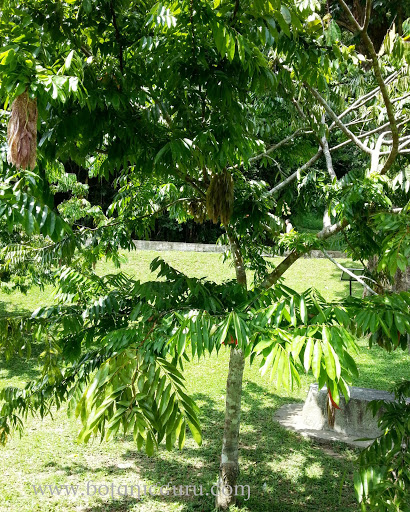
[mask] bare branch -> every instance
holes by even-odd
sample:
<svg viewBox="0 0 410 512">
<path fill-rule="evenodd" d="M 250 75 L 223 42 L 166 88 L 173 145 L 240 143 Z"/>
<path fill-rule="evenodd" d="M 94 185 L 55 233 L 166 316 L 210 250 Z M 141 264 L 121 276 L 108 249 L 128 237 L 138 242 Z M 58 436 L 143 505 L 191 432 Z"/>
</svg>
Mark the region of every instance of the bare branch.
<svg viewBox="0 0 410 512">
<path fill-rule="evenodd" d="M 311 249 L 308 247 L 302 252 L 294 250 L 270 273 L 262 284 L 262 288 L 268 288 L 274 285 L 293 263 L 306 253 Z M 321 240 L 325 240 L 336 234 L 346 228 L 349 223 L 345 220 L 344 220 L 333 225 L 324 227 L 316 236 Z"/>
<path fill-rule="evenodd" d="M 410 136 L 404 138 L 400 141 L 401 143 L 399 147 L 399 152 L 405 148 L 410 144 Z"/>
<path fill-rule="evenodd" d="M 325 249 L 322 249 L 323 254 L 333 263 L 339 268 L 351 277 L 362 285 L 370 294 L 374 295 L 378 295 L 374 290 L 367 285 L 360 276 L 358 276 L 342 265 L 329 255 Z"/>
<path fill-rule="evenodd" d="M 381 131 L 388 127 L 389 127 L 389 122 L 388 122 L 383 125 L 373 130 L 366 132 L 363 133 L 359 135 L 358 136 L 359 139 L 364 139 Z M 350 144 L 352 142 L 350 139 L 343 142 L 338 145 L 331 148 L 330 147 L 330 152 L 333 152 L 337 150 Z M 401 122 L 397 124 L 397 127 L 400 128 L 410 122 L 410 118 L 407 118 Z M 401 143 L 404 140 L 400 140 Z M 385 154 L 385 153 L 380 153 L 382 154 L 380 155 Z M 392 132 L 387 132 L 390 133 Z M 385 143 L 388 141 L 384 142 Z"/>
<path fill-rule="evenodd" d="M 393 141 L 391 152 L 380 173 L 385 174 L 392 166 L 397 156 L 399 149 L 399 131 L 397 125 L 397 123 L 387 87 L 383 79 L 376 52 L 373 44 L 367 33 L 368 32 L 362 32 L 362 38 L 367 47 L 373 63 L 373 69 L 381 91 L 386 109 Z"/>
<path fill-rule="evenodd" d="M 345 12 L 348 18 L 356 27 L 359 32 L 364 43 L 369 53 L 372 63 L 373 70 L 381 92 L 386 109 L 392 135 L 393 141 L 391 152 L 380 173 L 385 174 L 393 164 L 399 151 L 399 134 L 393 108 L 385 81 L 383 79 L 377 55 L 373 43 L 368 34 L 367 30 L 370 19 L 371 8 L 372 0 L 366 0 L 366 12 L 364 26 L 360 26 L 347 5 L 344 0 L 338 0 Z"/>
<path fill-rule="evenodd" d="M 362 27 L 353 15 L 350 9 L 347 4 L 343 0 L 339 0 L 339 3 L 345 12 L 347 16 L 348 19 L 358 32 L 362 32 Z"/>
<path fill-rule="evenodd" d="M 391 132 L 383 132 L 379 137 L 372 155 L 371 162 L 371 172 L 374 173 L 378 172 L 379 168 L 379 164 L 381 148 L 384 142 L 384 138 Z"/>
<path fill-rule="evenodd" d="M 301 167 L 287 178 L 267 192 L 267 197 L 271 196 L 283 189 L 287 185 L 296 179 L 300 173 L 312 166 L 316 161 L 318 161 L 323 151 L 322 148 L 319 148 L 318 152 L 307 162 Z"/>
<path fill-rule="evenodd" d="M 391 103 L 395 103 L 403 100 L 408 98 L 409 96 L 410 98 L 410 92 L 408 93 L 407 93 L 400 97 L 395 98 L 391 100 Z"/>
<path fill-rule="evenodd" d="M 339 118 L 335 113 L 330 106 L 317 90 L 307 84 L 305 84 L 308 89 L 317 100 L 321 106 L 323 106 L 328 114 L 345 135 L 349 138 L 363 151 L 369 154 L 372 154 L 372 150 L 363 144 L 346 126 Z"/>
<path fill-rule="evenodd" d="M 324 227 L 321 231 L 317 233 L 316 237 L 322 240 L 325 240 L 331 237 L 341 231 L 347 227 L 348 223 L 345 219 L 344 221 L 342 221 L 327 227 Z"/>
<path fill-rule="evenodd" d="M 267 156 L 276 150 L 280 148 L 290 142 L 296 137 L 302 134 L 303 133 L 301 129 L 298 129 L 293 133 L 279 142 L 273 145 L 266 150 L 266 152 L 260 154 L 253 157 L 249 159 L 249 162 L 253 162 Z"/>
<path fill-rule="evenodd" d="M 349 107 L 341 114 L 339 116 L 339 121 L 348 114 L 364 105 L 380 93 L 380 88 L 378 85 L 377 87 L 365 95 L 359 98 Z M 393 81 L 399 76 L 399 72 L 397 71 L 386 78 L 385 83 L 387 85 Z M 334 127 L 336 123 L 331 123 L 330 130 Z"/>
<path fill-rule="evenodd" d="M 366 3 L 365 14 L 365 18 L 363 24 L 362 30 L 365 32 L 367 32 L 371 16 L 372 6 L 372 0 L 367 0 Z"/>
<path fill-rule="evenodd" d="M 333 165 L 332 159 L 329 148 L 329 145 L 325 134 L 324 134 L 320 141 L 321 146 L 325 157 L 327 169 L 330 177 L 332 181 L 336 178 L 336 174 L 334 170 Z M 322 123 L 325 127 L 325 117 L 323 114 L 322 119 Z"/>
</svg>

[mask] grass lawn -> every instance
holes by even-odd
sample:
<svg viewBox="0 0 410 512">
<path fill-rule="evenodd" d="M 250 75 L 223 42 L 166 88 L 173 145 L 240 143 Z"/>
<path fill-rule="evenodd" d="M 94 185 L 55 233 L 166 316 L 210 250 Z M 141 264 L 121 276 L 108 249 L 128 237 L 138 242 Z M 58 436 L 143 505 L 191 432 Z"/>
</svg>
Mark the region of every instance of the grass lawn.
<svg viewBox="0 0 410 512">
<path fill-rule="evenodd" d="M 227 349 L 223 348 L 219 354 L 186 365 L 187 386 L 200 407 L 203 430 L 203 446 L 197 447 L 189 437 L 183 452 L 161 450 L 153 458 L 138 452 L 131 438 L 122 436 L 109 443 L 91 442 L 87 445 L 75 444 L 80 423 L 73 417 L 68 418 L 64 409 L 42 421 L 37 418 L 29 418 L 23 438 L 14 437 L 5 448 L 1 448 L 0 469 L 3 476 L 0 482 L 0 512 L 131 512 L 212 511 L 214 506 L 210 488 L 216 481 L 222 440 L 225 386 L 228 358 Z M 243 409 L 240 444 L 241 484 L 250 486 L 249 500 L 239 499 L 243 512 L 328 512 L 351 512 L 359 510 L 353 495 L 352 477 L 356 453 L 340 445 L 320 446 L 287 431 L 274 422 L 272 418 L 277 408 L 286 403 L 305 398 L 312 376 L 302 378 L 302 387 L 289 395 L 273 388 L 267 379 L 261 377 L 256 364 L 246 368 L 243 395 Z M 377 347 L 369 350 L 363 341 L 358 362 L 361 373 L 356 385 L 388 389 L 394 380 L 409 375 L 410 357 L 402 352 L 387 354 Z M 348 295 L 348 283 L 340 281 L 340 271 L 330 261 L 305 259 L 297 262 L 286 275 L 285 283 L 299 291 L 313 285 L 330 300 Z M 232 268 L 222 264 L 221 255 L 215 254 L 170 252 L 160 254 L 166 261 L 193 276 L 208 276 L 218 281 L 235 276 Z M 190 485 L 203 486 L 203 496 L 171 496 L 119 496 L 126 486 L 148 485 L 169 485 L 173 486 Z M 32 291 L 26 296 L 16 293 L 11 296 L 0 295 L 0 309 L 12 312 L 30 310 L 53 301 L 50 289 Z M 7 363 L 0 361 L 0 386 L 20 385 L 37 374 L 37 362 L 34 356 L 28 363 L 17 359 Z M 149 252 L 132 252 L 122 270 L 141 279 L 149 279 L 149 262 L 159 253 Z M 36 495 L 32 485 L 79 485 L 76 497 L 61 490 L 60 495 Z M 108 486 L 114 485 L 114 496 L 87 495 L 87 483 L 91 495 L 95 484 L 103 494 Z M 101 263 L 97 270 L 102 273 L 114 272 L 111 264 Z M 360 294 L 360 287 L 354 285 L 355 293 Z"/>
</svg>

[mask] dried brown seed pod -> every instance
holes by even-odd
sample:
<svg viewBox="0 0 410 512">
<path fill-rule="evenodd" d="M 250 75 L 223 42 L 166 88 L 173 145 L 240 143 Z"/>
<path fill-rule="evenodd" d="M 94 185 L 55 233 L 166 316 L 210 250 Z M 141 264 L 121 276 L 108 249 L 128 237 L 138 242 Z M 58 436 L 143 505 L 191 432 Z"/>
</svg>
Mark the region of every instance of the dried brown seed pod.
<svg viewBox="0 0 410 512">
<path fill-rule="evenodd" d="M 8 154 L 7 153 L 8 162 L 16 166 L 17 169 L 29 169 L 33 170 L 36 164 L 37 134 L 37 106 L 36 99 L 31 99 L 26 91 L 13 100 L 11 115 L 8 125 L 7 132 Z"/>
<path fill-rule="evenodd" d="M 206 210 L 205 210 L 203 202 L 200 200 L 192 200 L 188 205 L 188 213 L 192 216 L 194 217 L 195 222 L 199 223 L 197 224 L 202 224 L 206 219 Z"/>
<path fill-rule="evenodd" d="M 223 172 L 213 175 L 212 179 L 207 191 L 206 204 L 208 217 L 216 224 L 220 218 L 222 224 L 227 225 L 232 215 L 234 198 L 234 182 L 230 172 L 225 169 Z"/>
</svg>

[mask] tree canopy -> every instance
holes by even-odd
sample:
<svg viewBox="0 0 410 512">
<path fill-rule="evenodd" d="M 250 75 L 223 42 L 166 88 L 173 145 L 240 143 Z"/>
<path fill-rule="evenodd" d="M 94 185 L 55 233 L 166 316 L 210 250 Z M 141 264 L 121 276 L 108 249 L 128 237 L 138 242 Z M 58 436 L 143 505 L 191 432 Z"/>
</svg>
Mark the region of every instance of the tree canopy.
<svg viewBox="0 0 410 512">
<path fill-rule="evenodd" d="M 45 343 L 42 378 L 22 389 L 8 388 L 1 392 L 0 436 L 3 443 L 30 410 L 45 414 L 67 400 L 83 421 L 80 439 L 132 431 L 138 446 L 151 455 L 159 443 L 183 448 L 187 425 L 196 441 L 202 441 L 196 406 L 183 387 L 183 361 L 229 345 L 231 353 L 220 486 L 235 484 L 237 478 L 240 393 L 244 358 L 259 359 L 263 372 L 270 371 L 278 387 L 297 385 L 300 372 L 311 370 L 321 386 L 327 385 L 332 407 L 342 392 L 346 397 L 357 369 L 354 359 L 356 337 L 364 335 L 389 350 L 407 347 L 409 293 L 390 294 L 388 288 L 398 269 L 406 273 L 410 257 L 409 212 L 409 104 L 410 25 L 408 7 L 389 3 L 387 19 L 392 20 L 380 42 L 374 35 L 381 23 L 377 8 L 385 10 L 384 2 L 320 2 L 316 0 L 217 0 L 133 1 L 127 0 L 1 1 L 0 39 L 1 155 L 1 216 L 10 231 L 23 231 L 31 243 L 7 243 L 2 252 L 3 266 L 12 272 L 28 268 L 38 282 L 53 281 L 57 290 L 57 304 L 24 317 L 1 318 L 1 347 L 5 356 L 30 350 L 29 334 Z M 151 266 L 165 280 L 141 283 L 121 273 L 100 277 L 93 265 L 104 256 L 120 264 L 119 248 L 132 248 L 132 236 L 147 237 L 159 215 L 166 213 L 178 222 L 211 220 L 224 230 L 221 239 L 236 268 L 237 281 L 218 285 L 208 280 L 188 278 L 157 258 Z M 327 241 L 340 232 L 352 257 L 361 260 L 378 257 L 378 271 L 369 274 L 364 282 L 371 296 L 330 304 L 313 289 L 300 294 L 284 286 L 280 278 L 295 261 L 314 248 L 328 254 Z M 283 219 L 289 216 L 289 203 L 300 209 L 312 205 L 323 212 L 323 226 L 315 232 L 284 231 Z M 113 190 L 110 207 L 102 208 L 97 196 L 92 203 L 88 179 L 105 180 Z M 285 255 L 275 268 L 266 255 Z M 59 193 L 68 194 L 55 209 L 53 196 Z M 247 284 L 246 269 L 254 270 L 254 284 Z M 218 505 L 230 505 L 221 494 Z"/>
</svg>

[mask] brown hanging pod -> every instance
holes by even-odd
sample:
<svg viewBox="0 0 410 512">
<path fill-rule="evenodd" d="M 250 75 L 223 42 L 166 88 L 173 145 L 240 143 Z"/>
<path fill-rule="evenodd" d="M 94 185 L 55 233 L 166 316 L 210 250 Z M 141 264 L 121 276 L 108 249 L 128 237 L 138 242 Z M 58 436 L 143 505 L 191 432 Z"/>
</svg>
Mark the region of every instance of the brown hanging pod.
<svg viewBox="0 0 410 512">
<path fill-rule="evenodd" d="M 207 191 L 206 204 L 208 217 L 216 224 L 220 218 L 222 224 L 227 225 L 232 215 L 234 198 L 234 182 L 230 172 L 224 168 L 223 172 L 213 175 Z"/>
<path fill-rule="evenodd" d="M 36 164 L 37 136 L 37 117 L 38 115 L 36 99 L 31 99 L 26 91 L 13 100 L 11 115 L 8 124 L 7 132 L 8 154 L 7 153 L 8 162 L 14 165 L 18 169 L 34 169 Z"/>
</svg>

